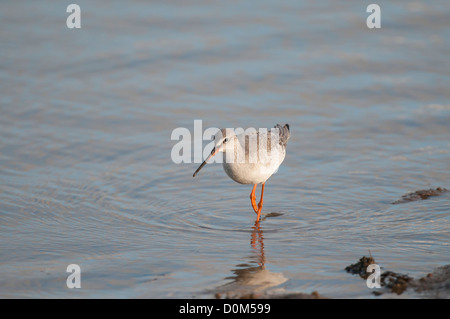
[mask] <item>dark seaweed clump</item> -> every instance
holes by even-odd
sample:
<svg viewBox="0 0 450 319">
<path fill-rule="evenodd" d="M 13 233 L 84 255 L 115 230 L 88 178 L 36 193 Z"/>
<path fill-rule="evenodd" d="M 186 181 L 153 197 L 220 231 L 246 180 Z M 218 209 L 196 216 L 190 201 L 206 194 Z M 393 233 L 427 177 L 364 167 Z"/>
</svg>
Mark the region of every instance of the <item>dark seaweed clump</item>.
<svg viewBox="0 0 450 319">
<path fill-rule="evenodd" d="M 399 295 L 409 288 L 414 291 L 429 297 L 448 299 L 450 298 L 450 264 L 437 268 L 432 272 L 421 278 L 416 279 L 404 274 L 397 273 L 392 271 L 385 271 L 380 276 L 380 285 L 384 289 L 372 291 L 377 296 L 387 292 L 394 293 Z M 366 272 L 367 267 L 376 261 L 371 257 L 363 256 L 358 262 L 345 268 L 346 271 L 353 274 L 358 274 L 362 279 L 367 279 L 371 274 Z"/>
<path fill-rule="evenodd" d="M 404 195 L 403 195 L 401 199 L 394 202 L 391 204 L 398 204 L 405 203 L 413 201 L 421 200 L 425 200 L 433 196 L 438 196 L 449 191 L 445 188 L 439 187 L 435 188 L 437 189 L 419 190 L 415 192 Z"/>
<path fill-rule="evenodd" d="M 367 273 L 367 267 L 371 264 L 375 264 L 375 259 L 371 256 L 369 257 L 363 256 L 357 263 L 349 265 L 344 269 L 349 273 L 354 274 L 358 274 L 361 278 L 366 279 L 370 276 L 370 273 Z"/>
<path fill-rule="evenodd" d="M 413 279 L 413 278 L 410 277 L 406 275 L 397 273 L 391 271 L 387 271 L 381 274 L 381 286 L 385 286 L 389 291 L 395 293 L 399 295 L 403 293 L 406 290 Z"/>
</svg>

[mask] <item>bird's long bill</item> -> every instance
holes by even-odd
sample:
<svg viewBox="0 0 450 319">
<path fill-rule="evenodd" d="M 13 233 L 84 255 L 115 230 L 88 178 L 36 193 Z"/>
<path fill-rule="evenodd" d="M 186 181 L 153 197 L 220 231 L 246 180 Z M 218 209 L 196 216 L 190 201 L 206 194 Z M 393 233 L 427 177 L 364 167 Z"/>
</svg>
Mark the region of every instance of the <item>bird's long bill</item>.
<svg viewBox="0 0 450 319">
<path fill-rule="evenodd" d="M 214 156 L 217 152 L 216 148 L 213 148 L 210 155 L 208 157 L 198 168 L 194 173 L 193 176 L 194 178 L 198 172 L 204 167 L 202 166 L 205 166 L 208 160 Z"/>
</svg>

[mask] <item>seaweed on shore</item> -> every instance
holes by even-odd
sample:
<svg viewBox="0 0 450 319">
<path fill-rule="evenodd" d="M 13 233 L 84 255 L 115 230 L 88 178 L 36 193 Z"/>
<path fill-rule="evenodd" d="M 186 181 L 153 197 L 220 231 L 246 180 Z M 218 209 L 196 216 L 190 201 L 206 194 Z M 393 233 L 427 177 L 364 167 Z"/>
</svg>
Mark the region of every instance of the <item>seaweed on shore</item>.
<svg viewBox="0 0 450 319">
<path fill-rule="evenodd" d="M 412 289 L 413 291 L 437 298 L 450 298 L 450 264 L 437 268 L 432 272 L 421 278 L 416 279 L 404 274 L 397 273 L 392 271 L 386 271 L 380 274 L 380 286 L 385 289 L 373 291 L 373 294 L 378 296 L 388 292 L 400 295 L 408 289 Z M 366 279 L 372 274 L 367 272 L 367 267 L 375 262 L 372 256 L 369 257 L 363 256 L 358 262 L 345 268 L 346 271 L 352 274 L 358 274 L 361 278 Z"/>
<path fill-rule="evenodd" d="M 429 198 L 429 197 L 442 195 L 444 193 L 448 192 L 447 188 L 438 187 L 435 189 L 421 190 L 403 195 L 401 199 L 394 202 L 391 204 L 398 204 L 405 203 L 413 201 L 421 200 L 425 200 Z"/>
<path fill-rule="evenodd" d="M 361 278 L 366 279 L 370 276 L 370 273 L 367 273 L 367 267 L 371 264 L 375 264 L 375 260 L 372 256 L 368 257 L 364 256 L 356 263 L 350 265 L 345 268 L 346 271 L 352 274 L 358 274 Z"/>
<path fill-rule="evenodd" d="M 406 275 L 397 273 L 391 271 L 387 271 L 381 274 L 381 284 L 382 288 L 383 286 L 387 288 L 390 292 L 396 293 L 398 295 L 402 294 L 408 287 L 408 286 L 411 282 L 414 279 Z"/>
</svg>

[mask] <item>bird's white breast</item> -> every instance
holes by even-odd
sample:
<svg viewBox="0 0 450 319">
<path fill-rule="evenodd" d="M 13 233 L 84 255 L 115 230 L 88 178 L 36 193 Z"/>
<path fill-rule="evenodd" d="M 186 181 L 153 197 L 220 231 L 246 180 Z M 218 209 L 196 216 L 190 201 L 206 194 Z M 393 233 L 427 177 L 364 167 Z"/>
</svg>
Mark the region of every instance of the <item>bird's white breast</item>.
<svg viewBox="0 0 450 319">
<path fill-rule="evenodd" d="M 262 161 L 258 161 L 254 163 L 248 162 L 232 162 L 230 163 L 226 162 L 226 157 L 224 153 L 223 166 L 226 173 L 230 178 L 239 183 L 244 184 L 256 184 L 265 183 L 268 178 L 275 173 L 280 165 L 283 161 L 285 157 L 285 149 L 276 149 L 278 150 L 272 149 L 273 153 L 268 160 Z"/>
</svg>

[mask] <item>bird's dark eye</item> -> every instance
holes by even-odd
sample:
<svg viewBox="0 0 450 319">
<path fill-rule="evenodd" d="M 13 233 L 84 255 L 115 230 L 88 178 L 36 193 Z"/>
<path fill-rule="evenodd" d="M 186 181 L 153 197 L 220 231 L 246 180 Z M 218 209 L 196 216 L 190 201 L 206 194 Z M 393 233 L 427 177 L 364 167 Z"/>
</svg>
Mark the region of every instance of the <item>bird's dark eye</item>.
<svg viewBox="0 0 450 319">
<path fill-rule="evenodd" d="M 223 144 L 224 143 L 228 142 L 228 138 L 226 138 L 223 140 Z"/>
</svg>

